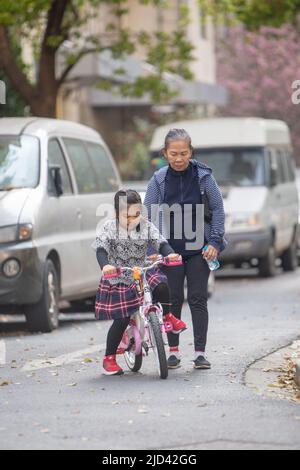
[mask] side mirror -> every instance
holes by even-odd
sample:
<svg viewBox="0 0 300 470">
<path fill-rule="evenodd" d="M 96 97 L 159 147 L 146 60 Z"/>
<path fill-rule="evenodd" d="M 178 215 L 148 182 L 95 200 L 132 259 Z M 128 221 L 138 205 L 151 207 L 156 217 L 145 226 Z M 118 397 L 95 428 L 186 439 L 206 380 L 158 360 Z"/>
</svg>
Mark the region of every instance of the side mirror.
<svg viewBox="0 0 300 470">
<path fill-rule="evenodd" d="M 50 175 L 53 182 L 54 187 L 57 195 L 59 198 L 63 193 L 63 188 L 61 172 L 61 167 L 58 165 L 52 165 L 49 169 Z"/>
<path fill-rule="evenodd" d="M 277 185 L 278 181 L 278 172 L 277 167 L 271 166 L 270 173 L 270 185 L 271 187 L 275 187 Z"/>
</svg>

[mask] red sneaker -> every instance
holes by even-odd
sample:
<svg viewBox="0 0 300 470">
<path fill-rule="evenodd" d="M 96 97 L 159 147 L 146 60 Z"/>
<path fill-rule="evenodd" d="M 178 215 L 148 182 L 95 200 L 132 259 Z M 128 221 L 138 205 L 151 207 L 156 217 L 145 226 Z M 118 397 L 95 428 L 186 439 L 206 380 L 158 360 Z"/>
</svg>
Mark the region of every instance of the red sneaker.
<svg viewBox="0 0 300 470">
<path fill-rule="evenodd" d="M 187 329 L 186 323 L 181 320 L 176 318 L 172 313 L 167 313 L 169 314 L 165 315 L 164 319 L 172 324 L 173 328 L 172 333 L 176 334 L 180 334 L 182 332 Z"/>
<path fill-rule="evenodd" d="M 103 373 L 110 376 L 113 375 L 121 375 L 124 373 L 121 367 L 117 364 L 115 355 L 110 355 L 112 356 L 106 356 L 103 361 Z"/>
</svg>

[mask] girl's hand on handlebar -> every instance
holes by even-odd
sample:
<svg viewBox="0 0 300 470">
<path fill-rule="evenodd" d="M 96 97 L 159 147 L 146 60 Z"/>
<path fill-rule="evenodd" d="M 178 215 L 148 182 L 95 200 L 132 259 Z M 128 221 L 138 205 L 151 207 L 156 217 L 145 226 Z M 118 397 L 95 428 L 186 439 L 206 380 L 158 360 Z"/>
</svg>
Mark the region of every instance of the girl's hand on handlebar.
<svg viewBox="0 0 300 470">
<path fill-rule="evenodd" d="M 108 264 L 109 265 L 105 265 L 102 270 L 103 274 L 106 275 L 115 274 L 117 271 L 116 267 L 113 266 Z"/>
<path fill-rule="evenodd" d="M 151 255 L 147 257 L 147 261 L 150 263 L 153 263 L 157 261 L 160 257 L 160 255 L 158 254 L 155 254 Z"/>
</svg>

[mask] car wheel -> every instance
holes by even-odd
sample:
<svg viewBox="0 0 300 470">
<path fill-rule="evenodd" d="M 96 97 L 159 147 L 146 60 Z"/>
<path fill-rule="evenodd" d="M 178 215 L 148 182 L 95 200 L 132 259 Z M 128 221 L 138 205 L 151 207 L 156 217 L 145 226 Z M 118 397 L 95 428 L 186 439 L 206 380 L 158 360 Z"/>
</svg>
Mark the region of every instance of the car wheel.
<svg viewBox="0 0 300 470">
<path fill-rule="evenodd" d="M 29 305 L 25 307 L 25 314 L 26 316 L 28 329 L 32 332 L 41 332 L 48 333 L 58 328 L 59 324 L 59 285 L 57 272 L 52 260 L 46 260 L 44 269 L 43 284 L 43 289 L 42 296 L 39 302 L 33 305 Z"/>
<path fill-rule="evenodd" d="M 295 271 L 298 265 L 297 246 L 296 240 L 293 240 L 292 244 L 289 247 L 283 254 L 281 258 L 282 260 L 282 264 L 283 270 L 287 272 L 294 271 Z"/>
<path fill-rule="evenodd" d="M 270 246 L 268 250 L 267 255 L 259 259 L 258 267 L 260 276 L 266 278 L 270 277 L 274 277 L 276 274 L 276 254 L 274 246 Z"/>
</svg>

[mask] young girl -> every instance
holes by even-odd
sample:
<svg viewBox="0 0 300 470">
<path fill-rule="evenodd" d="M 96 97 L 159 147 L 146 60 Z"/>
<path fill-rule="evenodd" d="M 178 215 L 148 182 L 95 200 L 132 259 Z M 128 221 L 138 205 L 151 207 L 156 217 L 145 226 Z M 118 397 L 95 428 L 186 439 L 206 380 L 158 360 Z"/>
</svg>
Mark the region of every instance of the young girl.
<svg viewBox="0 0 300 470">
<path fill-rule="evenodd" d="M 152 223 L 141 217 L 141 199 L 138 193 L 132 190 L 121 190 L 115 194 L 115 219 L 106 221 L 97 235 L 96 239 L 97 259 L 102 271 L 103 275 L 115 273 L 117 268 L 126 267 L 143 266 L 147 260 L 147 251 L 150 246 L 154 247 L 159 253 L 173 261 L 177 260 L 178 256 Z M 96 295 L 95 312 L 97 320 L 114 320 L 108 333 L 106 354 L 103 363 L 103 370 L 105 375 L 121 375 L 123 371 L 116 361 L 116 354 L 123 335 L 130 322 L 130 317 L 137 312 L 141 303 L 141 299 L 131 273 L 125 271 L 121 276 L 108 279 L 102 278 Z M 170 311 L 170 296 L 166 276 L 158 269 L 152 269 L 147 272 L 146 276 L 151 289 L 154 301 L 162 304 L 164 317 L 173 327 L 173 333 L 178 334 L 187 328 L 185 323 L 174 317 Z"/>
</svg>

